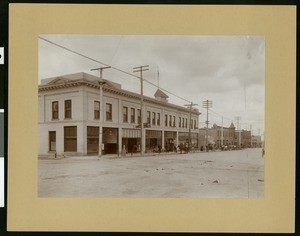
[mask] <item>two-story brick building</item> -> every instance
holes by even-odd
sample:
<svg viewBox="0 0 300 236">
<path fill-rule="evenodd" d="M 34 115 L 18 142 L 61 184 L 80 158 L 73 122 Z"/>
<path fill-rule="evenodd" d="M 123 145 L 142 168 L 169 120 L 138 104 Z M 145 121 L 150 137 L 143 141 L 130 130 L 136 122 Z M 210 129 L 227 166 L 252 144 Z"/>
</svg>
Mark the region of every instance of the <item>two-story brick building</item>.
<svg viewBox="0 0 300 236">
<path fill-rule="evenodd" d="M 225 127 L 219 126 L 215 124 L 207 130 L 208 140 L 207 139 L 208 145 L 213 145 L 213 147 L 218 149 L 221 148 L 222 144 L 222 138 L 223 140 L 223 146 L 229 146 L 234 144 L 235 140 L 235 127 L 233 123 L 231 123 L 229 127 Z M 203 146 L 204 147 L 206 143 L 205 134 L 206 136 L 206 128 L 200 128 L 199 131 L 199 147 Z"/>
<path fill-rule="evenodd" d="M 103 127 L 102 140 L 104 147 L 103 154 L 120 154 L 123 148 L 128 152 L 138 152 L 141 148 L 141 111 L 140 94 L 135 93 L 122 89 L 120 84 L 105 80 L 105 85 L 103 85 L 103 95 L 102 104 L 100 103 L 99 88 L 99 78 L 85 73 L 77 73 L 42 80 L 39 86 L 39 116 L 38 120 L 39 124 L 39 155 L 45 155 L 56 152 L 59 155 L 63 154 L 82 155 L 97 153 L 99 148 L 99 133 L 100 115 L 102 121 L 101 126 Z M 144 96 L 143 119 L 142 123 L 146 123 L 143 140 L 144 148 L 147 152 L 157 151 L 160 147 L 163 150 L 172 150 L 173 145 L 178 145 L 182 142 L 187 142 L 189 134 L 189 125 L 191 132 L 191 140 L 192 146 L 198 147 L 198 123 L 200 112 L 197 110 L 192 110 L 190 123 L 190 110 L 184 107 L 172 104 L 168 102 L 167 95 L 158 89 L 155 94 L 154 98 Z"/>
</svg>

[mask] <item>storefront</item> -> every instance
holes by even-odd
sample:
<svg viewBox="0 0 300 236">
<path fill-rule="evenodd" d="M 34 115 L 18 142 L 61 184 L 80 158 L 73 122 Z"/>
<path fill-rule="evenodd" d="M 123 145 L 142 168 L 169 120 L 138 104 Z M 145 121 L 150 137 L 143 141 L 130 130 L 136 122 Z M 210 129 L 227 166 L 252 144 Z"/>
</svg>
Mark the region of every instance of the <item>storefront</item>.
<svg viewBox="0 0 300 236">
<path fill-rule="evenodd" d="M 164 133 L 165 149 L 166 152 L 174 151 L 174 147 L 177 146 L 176 141 L 176 132 L 170 131 L 165 131 Z"/>
<path fill-rule="evenodd" d="M 103 141 L 104 147 L 103 154 L 117 154 L 118 152 L 118 130 L 119 129 L 115 128 L 104 127 L 103 130 Z"/>
<path fill-rule="evenodd" d="M 179 144 L 188 144 L 189 142 L 189 132 L 179 132 L 179 136 L 178 138 Z M 190 134 L 191 142 L 191 147 L 194 148 L 198 148 L 198 134 L 196 133 L 192 133 Z"/>
<path fill-rule="evenodd" d="M 99 145 L 99 127 L 91 126 L 87 126 L 87 154 L 90 155 L 96 154 L 98 153 Z"/>
<path fill-rule="evenodd" d="M 146 152 L 160 152 L 162 147 L 162 131 L 152 130 L 146 130 Z"/>
<path fill-rule="evenodd" d="M 140 129 L 122 129 L 122 149 L 125 149 L 127 153 L 135 153 L 140 152 L 141 142 L 141 134 Z"/>
</svg>

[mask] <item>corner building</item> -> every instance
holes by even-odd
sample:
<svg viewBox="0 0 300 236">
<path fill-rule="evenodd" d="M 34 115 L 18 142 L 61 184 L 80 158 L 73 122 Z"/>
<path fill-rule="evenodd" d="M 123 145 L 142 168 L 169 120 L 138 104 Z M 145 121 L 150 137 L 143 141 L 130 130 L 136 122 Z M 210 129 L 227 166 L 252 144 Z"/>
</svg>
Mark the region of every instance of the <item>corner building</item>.
<svg viewBox="0 0 300 236">
<path fill-rule="evenodd" d="M 42 80 L 38 90 L 39 115 L 38 119 L 39 131 L 39 155 L 48 155 L 56 152 L 59 155 L 94 155 L 98 153 L 99 145 L 99 132 L 100 116 L 101 116 L 103 130 L 102 134 L 103 154 L 120 154 L 124 150 L 129 153 L 140 152 L 141 148 L 141 98 L 139 94 L 123 90 L 119 84 L 106 80 L 103 86 L 103 91 L 102 104 L 100 103 L 99 82 L 99 78 L 85 73 L 77 73 Z M 191 113 L 191 123 L 190 120 L 190 110 L 184 107 L 172 104 L 167 101 L 168 96 L 159 89 L 155 93 L 155 98 L 144 96 L 144 110 L 143 115 L 144 133 L 143 142 L 145 152 L 156 152 L 161 149 L 165 151 L 173 151 L 173 146 L 188 142 L 189 134 L 189 125 L 191 132 L 191 143 L 193 148 L 198 148 L 198 123 L 200 112 L 194 108 Z"/>
</svg>

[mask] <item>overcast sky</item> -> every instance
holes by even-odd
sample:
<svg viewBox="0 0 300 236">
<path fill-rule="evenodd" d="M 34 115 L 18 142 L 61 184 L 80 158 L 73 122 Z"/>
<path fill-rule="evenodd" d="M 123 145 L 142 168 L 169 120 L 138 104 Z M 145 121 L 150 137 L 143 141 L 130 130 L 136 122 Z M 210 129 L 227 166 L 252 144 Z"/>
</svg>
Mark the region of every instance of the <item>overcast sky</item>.
<svg viewBox="0 0 300 236">
<path fill-rule="evenodd" d="M 213 100 L 213 106 L 209 112 L 210 127 L 213 123 L 221 125 L 223 115 L 223 124 L 228 127 L 232 121 L 236 125 L 235 117 L 240 117 L 241 128 L 249 130 L 251 124 L 253 134 L 263 134 L 264 130 L 265 73 L 265 39 L 261 36 L 169 36 L 153 35 L 149 36 L 121 35 L 39 35 L 42 37 L 104 63 L 131 73 L 134 66 L 149 65 L 150 70 L 144 72 L 144 78 L 158 86 L 158 70 L 159 72 L 159 86 L 187 100 L 187 102 L 168 93 L 169 102 L 179 105 L 183 105 L 190 101 L 199 105 L 197 107 L 201 113 L 200 118 L 200 127 L 204 127 L 206 118 L 206 109 L 202 108 L 202 100 Z M 39 80 L 46 78 L 80 72 L 84 72 L 99 76 L 99 72 L 89 71 L 102 65 L 74 54 L 49 43 L 39 39 Z M 123 89 L 140 93 L 140 84 L 139 79 L 125 74 L 112 69 L 104 70 L 104 78 L 121 84 Z M 157 88 L 145 82 L 144 87 L 144 94 L 152 98 Z"/>
</svg>

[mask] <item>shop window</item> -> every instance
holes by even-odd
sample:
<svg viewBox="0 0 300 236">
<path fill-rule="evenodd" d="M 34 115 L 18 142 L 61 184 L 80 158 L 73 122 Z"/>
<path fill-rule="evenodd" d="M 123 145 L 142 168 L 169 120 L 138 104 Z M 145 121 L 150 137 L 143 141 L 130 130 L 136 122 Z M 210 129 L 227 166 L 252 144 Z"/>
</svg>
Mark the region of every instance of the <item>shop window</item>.
<svg viewBox="0 0 300 236">
<path fill-rule="evenodd" d="M 64 129 L 64 151 L 67 152 L 77 152 L 77 127 L 75 126 L 65 126 Z"/>
<path fill-rule="evenodd" d="M 49 131 L 49 151 L 56 151 L 56 131 Z"/>
<path fill-rule="evenodd" d="M 99 127 L 95 126 L 87 126 L 87 153 L 98 153 L 99 147 Z"/>
</svg>

